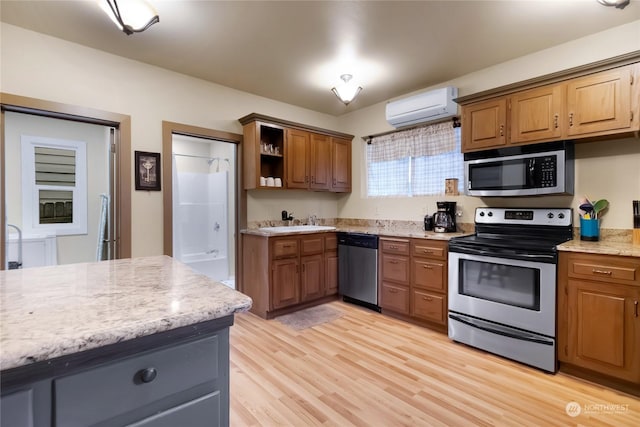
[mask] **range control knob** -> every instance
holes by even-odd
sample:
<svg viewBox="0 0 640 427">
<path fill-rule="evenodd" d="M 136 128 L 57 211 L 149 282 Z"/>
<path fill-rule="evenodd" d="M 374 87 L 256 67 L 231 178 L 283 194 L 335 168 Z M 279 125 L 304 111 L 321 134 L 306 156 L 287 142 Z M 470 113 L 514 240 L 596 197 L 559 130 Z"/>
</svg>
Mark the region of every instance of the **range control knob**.
<svg viewBox="0 0 640 427">
<path fill-rule="evenodd" d="M 562 219 L 566 218 L 565 217 L 564 213 L 559 213 L 558 216 L 558 218 Z"/>
<path fill-rule="evenodd" d="M 550 219 L 554 218 L 554 214 L 551 212 L 550 211 L 547 215 L 548 218 Z"/>
<path fill-rule="evenodd" d="M 484 211 L 481 211 L 479 214 L 479 216 L 484 217 L 485 215 Z"/>
<path fill-rule="evenodd" d="M 493 216 L 493 212 L 489 211 L 488 214 L 489 217 L 492 217 Z"/>
</svg>

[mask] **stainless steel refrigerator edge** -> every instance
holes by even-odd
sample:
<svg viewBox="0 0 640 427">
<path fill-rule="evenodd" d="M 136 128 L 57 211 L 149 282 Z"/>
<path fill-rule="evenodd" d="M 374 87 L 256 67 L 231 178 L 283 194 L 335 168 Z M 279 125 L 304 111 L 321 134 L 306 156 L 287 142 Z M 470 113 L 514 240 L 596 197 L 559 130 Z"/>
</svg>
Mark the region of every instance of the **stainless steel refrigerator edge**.
<svg viewBox="0 0 640 427">
<path fill-rule="evenodd" d="M 338 267 L 339 273 L 339 292 L 347 302 L 352 302 L 379 311 L 378 298 L 378 236 L 374 235 L 355 233 L 338 233 L 338 251 L 339 263 Z"/>
</svg>

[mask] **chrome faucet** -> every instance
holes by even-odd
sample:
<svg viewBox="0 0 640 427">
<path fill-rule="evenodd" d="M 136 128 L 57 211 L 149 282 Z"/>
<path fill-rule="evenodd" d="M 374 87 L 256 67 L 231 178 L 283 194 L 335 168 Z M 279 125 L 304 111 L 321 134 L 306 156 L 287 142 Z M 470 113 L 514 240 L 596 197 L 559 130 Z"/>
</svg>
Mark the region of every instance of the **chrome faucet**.
<svg viewBox="0 0 640 427">
<path fill-rule="evenodd" d="M 23 247 L 22 232 L 20 228 L 16 225 L 7 223 L 7 227 L 12 227 L 17 231 L 18 235 L 18 261 L 8 261 L 8 269 L 18 269 L 22 268 L 23 252 Z M 8 238 L 7 241 L 8 243 Z"/>
<path fill-rule="evenodd" d="M 315 215 L 310 214 L 308 218 L 308 225 L 313 225 L 313 226 L 317 225 L 317 216 Z"/>
</svg>

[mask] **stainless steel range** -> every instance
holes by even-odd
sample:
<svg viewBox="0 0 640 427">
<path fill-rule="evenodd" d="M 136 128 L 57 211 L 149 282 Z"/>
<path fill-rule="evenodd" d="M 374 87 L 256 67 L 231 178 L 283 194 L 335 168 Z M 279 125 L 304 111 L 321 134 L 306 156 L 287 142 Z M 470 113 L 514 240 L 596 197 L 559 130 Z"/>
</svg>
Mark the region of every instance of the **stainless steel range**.
<svg viewBox="0 0 640 427">
<path fill-rule="evenodd" d="M 529 208 L 523 209 L 501 208 L 477 208 L 475 214 L 475 235 L 450 239 L 449 247 L 449 323 L 448 332 L 451 339 L 551 372 L 556 372 L 556 314 L 557 262 L 556 245 L 572 239 L 572 210 Z"/>
</svg>

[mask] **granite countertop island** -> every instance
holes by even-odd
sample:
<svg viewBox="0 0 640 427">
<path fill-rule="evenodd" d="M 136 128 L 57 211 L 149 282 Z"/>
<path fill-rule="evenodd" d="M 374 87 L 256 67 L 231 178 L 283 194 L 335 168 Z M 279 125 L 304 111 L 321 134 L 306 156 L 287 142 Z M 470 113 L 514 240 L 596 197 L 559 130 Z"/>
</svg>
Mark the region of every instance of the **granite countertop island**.
<svg viewBox="0 0 640 427">
<path fill-rule="evenodd" d="M 0 272 L 0 369 L 5 370 L 182 327 L 231 315 L 248 310 L 252 302 L 249 297 L 196 273 L 185 265 L 167 256 L 155 256 L 120 260 L 6 271 Z"/>
<path fill-rule="evenodd" d="M 187 266 L 168 256 L 149 257 L 6 271 L 0 272 L 0 425 L 46 427 L 56 426 L 79 427 L 90 425 L 160 425 L 229 426 L 229 328 L 234 324 L 234 314 L 251 308 L 251 298 L 195 272 Z"/>
</svg>

